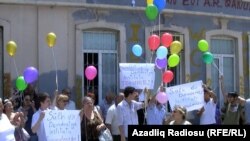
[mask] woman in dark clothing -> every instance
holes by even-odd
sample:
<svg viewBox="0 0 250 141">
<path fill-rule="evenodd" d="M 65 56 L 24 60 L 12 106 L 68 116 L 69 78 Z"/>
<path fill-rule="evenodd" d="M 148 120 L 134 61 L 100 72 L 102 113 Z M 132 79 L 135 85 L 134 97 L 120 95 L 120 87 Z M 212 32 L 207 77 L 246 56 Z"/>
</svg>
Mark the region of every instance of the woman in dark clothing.
<svg viewBox="0 0 250 141">
<path fill-rule="evenodd" d="M 100 132 L 100 131 L 106 128 L 106 127 L 101 118 L 99 114 L 96 112 L 94 110 L 93 100 L 89 97 L 84 97 L 83 100 L 83 107 L 80 114 L 81 118 L 81 140 L 84 141 L 99 141 L 98 136 L 99 138 Z"/>
</svg>

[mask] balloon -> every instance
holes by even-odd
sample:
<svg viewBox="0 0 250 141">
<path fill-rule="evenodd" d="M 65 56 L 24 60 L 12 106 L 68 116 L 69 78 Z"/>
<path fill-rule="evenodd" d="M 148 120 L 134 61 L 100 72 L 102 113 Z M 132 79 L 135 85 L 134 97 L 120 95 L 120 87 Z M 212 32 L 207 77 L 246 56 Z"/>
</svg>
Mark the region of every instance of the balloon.
<svg viewBox="0 0 250 141">
<path fill-rule="evenodd" d="M 181 51 L 182 47 L 182 46 L 181 42 L 177 41 L 173 41 L 175 42 L 172 42 L 170 46 L 170 50 L 171 54 L 177 54 Z"/>
<path fill-rule="evenodd" d="M 152 4 L 153 4 L 153 1 L 155 0 L 147 0 L 147 5 Z"/>
<path fill-rule="evenodd" d="M 209 52 L 207 52 L 203 53 L 203 57 L 202 55 L 203 61 L 207 64 L 211 64 L 213 61 L 213 54 Z"/>
<path fill-rule="evenodd" d="M 155 60 L 155 64 L 158 69 L 162 69 L 166 67 L 167 65 L 167 59 L 166 58 L 160 59 L 156 58 Z"/>
<path fill-rule="evenodd" d="M 55 33 L 51 32 L 49 33 L 48 33 L 47 37 L 47 41 L 48 47 L 52 48 L 55 44 L 56 42 L 56 37 Z"/>
<path fill-rule="evenodd" d="M 157 50 L 156 52 L 157 58 L 162 59 L 167 57 L 168 51 L 166 47 L 162 46 L 160 46 Z"/>
<path fill-rule="evenodd" d="M 38 76 L 38 70 L 34 67 L 30 66 L 32 67 L 27 67 L 24 71 L 23 73 L 24 79 L 26 82 L 27 84 L 28 82 L 28 84 L 33 82 L 37 80 Z"/>
<path fill-rule="evenodd" d="M 164 9 L 166 5 L 166 1 L 164 0 L 154 0 L 154 4 L 158 9 L 159 13 L 160 12 Z"/>
<path fill-rule="evenodd" d="M 180 59 L 178 55 L 177 54 L 173 54 L 169 56 L 171 57 L 168 58 L 168 63 L 169 67 L 174 67 L 178 65 L 180 61 Z"/>
<path fill-rule="evenodd" d="M 19 76 L 16 81 L 16 86 L 19 91 L 22 91 L 26 89 L 27 87 L 27 83 L 25 81 L 23 76 Z"/>
<path fill-rule="evenodd" d="M 159 47 L 160 43 L 160 37 L 158 35 L 155 34 L 151 35 L 148 39 L 148 41 L 149 49 L 153 51 L 157 49 Z"/>
<path fill-rule="evenodd" d="M 142 55 L 142 47 L 140 45 L 136 44 L 132 47 L 132 51 L 134 55 L 139 57 L 140 56 Z"/>
<path fill-rule="evenodd" d="M 163 46 L 169 47 L 171 44 L 173 40 L 173 36 L 169 33 L 164 33 L 161 37 L 161 41 L 162 45 L 165 45 Z"/>
<path fill-rule="evenodd" d="M 7 44 L 7 51 L 8 53 L 11 57 L 15 55 L 17 47 L 16 43 L 13 41 L 9 41 Z"/>
<path fill-rule="evenodd" d="M 163 75 L 163 82 L 168 83 L 172 81 L 174 77 L 174 75 L 172 71 L 170 70 L 168 70 L 164 72 Z"/>
<path fill-rule="evenodd" d="M 147 6 L 145 10 L 145 13 L 147 18 L 152 21 L 153 20 L 155 20 L 158 14 L 158 10 L 156 6 L 154 4 L 151 4 L 147 5 Z"/>
<path fill-rule="evenodd" d="M 198 43 L 198 47 L 200 51 L 204 52 L 208 51 L 209 46 L 208 48 L 208 42 L 207 41 L 202 39 L 202 41 L 201 39 Z"/>
<path fill-rule="evenodd" d="M 88 80 L 92 80 L 96 77 L 97 73 L 97 69 L 93 66 L 88 66 L 85 70 L 85 76 L 86 76 Z"/>
<path fill-rule="evenodd" d="M 164 92 L 160 92 L 156 95 L 156 99 L 159 103 L 164 104 L 167 102 L 168 98 L 166 93 Z"/>
</svg>

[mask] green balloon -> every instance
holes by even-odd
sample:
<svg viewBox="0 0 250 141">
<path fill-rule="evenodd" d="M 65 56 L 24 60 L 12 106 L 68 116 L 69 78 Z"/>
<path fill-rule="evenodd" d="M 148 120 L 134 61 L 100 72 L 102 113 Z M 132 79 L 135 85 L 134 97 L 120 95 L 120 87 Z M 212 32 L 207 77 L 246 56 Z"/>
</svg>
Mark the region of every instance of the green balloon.
<svg viewBox="0 0 250 141">
<path fill-rule="evenodd" d="M 145 10 L 146 17 L 150 20 L 155 20 L 157 17 L 158 13 L 158 9 L 154 4 L 151 4 L 147 5 L 147 6 Z"/>
<path fill-rule="evenodd" d="M 174 67 L 178 65 L 180 61 L 180 59 L 178 55 L 176 54 L 172 54 L 168 59 L 168 63 L 169 67 Z"/>
<path fill-rule="evenodd" d="M 16 81 L 16 86 L 19 91 L 22 91 L 26 89 L 27 87 L 27 83 L 25 81 L 23 76 L 19 76 Z"/>
<path fill-rule="evenodd" d="M 203 53 L 203 54 L 202 58 L 203 56 L 203 61 L 207 64 L 211 64 L 213 61 L 213 54 L 209 52 L 207 52 Z"/>
<path fill-rule="evenodd" d="M 208 51 L 209 45 L 208 47 L 208 42 L 205 40 L 200 40 L 198 43 L 198 47 L 200 51 L 204 52 Z"/>
</svg>

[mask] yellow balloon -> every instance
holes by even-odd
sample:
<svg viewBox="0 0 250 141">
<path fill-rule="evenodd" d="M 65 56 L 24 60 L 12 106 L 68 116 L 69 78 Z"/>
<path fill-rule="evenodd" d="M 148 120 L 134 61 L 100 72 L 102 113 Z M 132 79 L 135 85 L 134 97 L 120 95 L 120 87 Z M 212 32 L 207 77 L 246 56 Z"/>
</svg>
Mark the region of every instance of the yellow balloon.
<svg viewBox="0 0 250 141">
<path fill-rule="evenodd" d="M 177 41 L 173 41 L 175 42 L 172 42 L 170 46 L 170 50 L 171 54 L 177 54 L 182 50 L 182 46 L 181 42 Z"/>
<path fill-rule="evenodd" d="M 11 57 L 15 55 L 17 47 L 16 43 L 13 41 L 9 41 L 7 44 L 7 51 L 8 53 Z"/>
<path fill-rule="evenodd" d="M 56 37 L 55 33 L 51 32 L 49 33 L 48 33 L 47 37 L 47 41 L 46 39 L 48 46 L 48 47 L 52 48 L 52 46 L 53 48 L 56 42 Z"/>
<path fill-rule="evenodd" d="M 153 0 L 147 0 L 147 5 L 152 4 L 153 4 Z"/>
</svg>

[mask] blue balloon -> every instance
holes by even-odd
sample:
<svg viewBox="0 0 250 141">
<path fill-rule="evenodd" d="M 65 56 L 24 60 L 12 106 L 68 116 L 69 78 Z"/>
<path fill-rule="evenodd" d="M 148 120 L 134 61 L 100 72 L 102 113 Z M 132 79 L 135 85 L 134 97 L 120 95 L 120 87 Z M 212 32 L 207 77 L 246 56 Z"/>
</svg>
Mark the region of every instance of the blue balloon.
<svg viewBox="0 0 250 141">
<path fill-rule="evenodd" d="M 159 14 L 166 6 L 166 0 L 154 0 L 154 5 L 158 8 Z"/>
<path fill-rule="evenodd" d="M 134 55 L 139 57 L 140 56 L 142 55 L 142 48 L 139 44 L 135 44 L 132 48 L 132 51 Z"/>
<path fill-rule="evenodd" d="M 165 46 L 161 46 L 157 49 L 156 54 L 158 59 L 162 59 L 167 57 L 168 51 L 168 50 Z"/>
</svg>

